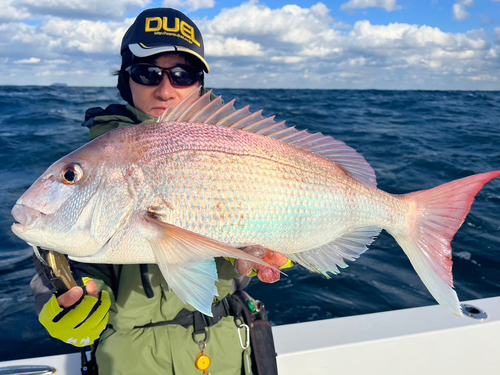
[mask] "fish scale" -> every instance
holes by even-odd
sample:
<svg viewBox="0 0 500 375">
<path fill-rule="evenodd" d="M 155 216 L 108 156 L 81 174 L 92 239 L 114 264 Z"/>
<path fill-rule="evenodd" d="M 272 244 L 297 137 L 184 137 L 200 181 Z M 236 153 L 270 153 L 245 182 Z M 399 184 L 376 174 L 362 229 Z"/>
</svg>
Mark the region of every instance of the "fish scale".
<svg viewBox="0 0 500 375">
<path fill-rule="evenodd" d="M 150 192 L 143 191 L 145 195 L 162 196 L 167 194 L 175 209 L 170 220 L 172 224 L 234 246 L 239 247 L 257 243 L 285 254 L 309 249 L 323 245 L 335 239 L 344 229 L 340 224 L 344 223 L 345 208 L 344 196 L 334 192 L 346 189 L 347 182 L 357 183 L 347 176 L 340 178 L 336 174 L 344 172 L 333 163 L 268 137 L 221 127 L 208 127 L 204 124 L 170 123 L 147 125 L 133 129 L 140 134 L 130 134 L 129 138 L 141 140 L 133 149 L 145 148 L 141 158 L 135 162 L 137 166 L 150 169 L 145 174 L 157 175 L 155 180 L 164 181 L 164 185 L 157 186 Z M 246 220 L 242 221 L 234 213 L 242 210 Z M 226 209 L 221 216 L 219 202 L 224 202 Z M 299 212 L 306 209 L 312 214 L 306 217 Z"/>
</svg>

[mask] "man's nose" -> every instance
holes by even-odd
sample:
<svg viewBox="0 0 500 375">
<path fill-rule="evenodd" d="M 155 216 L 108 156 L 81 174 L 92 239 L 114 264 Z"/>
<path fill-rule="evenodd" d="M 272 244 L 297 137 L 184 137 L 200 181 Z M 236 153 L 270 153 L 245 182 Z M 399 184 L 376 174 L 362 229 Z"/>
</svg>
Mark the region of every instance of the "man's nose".
<svg viewBox="0 0 500 375">
<path fill-rule="evenodd" d="M 156 87 L 155 94 L 159 99 L 163 100 L 167 100 L 171 99 L 174 95 L 175 89 L 172 85 L 169 78 L 167 74 L 163 73 L 163 78 L 159 85 Z"/>
</svg>

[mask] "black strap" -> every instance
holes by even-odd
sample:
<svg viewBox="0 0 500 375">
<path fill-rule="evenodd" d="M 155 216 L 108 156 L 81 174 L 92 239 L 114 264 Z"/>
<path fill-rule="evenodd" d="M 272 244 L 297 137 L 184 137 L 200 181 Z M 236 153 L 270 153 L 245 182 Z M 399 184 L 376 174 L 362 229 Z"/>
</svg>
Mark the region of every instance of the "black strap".
<svg viewBox="0 0 500 375">
<path fill-rule="evenodd" d="M 193 332 L 192 337 L 195 343 L 199 345 L 201 350 L 203 351 L 205 345 L 209 340 L 209 331 L 206 330 L 207 327 L 209 327 L 209 323 L 207 319 L 205 319 L 209 317 L 196 310 L 193 314 Z"/>
<path fill-rule="evenodd" d="M 95 356 L 95 348 L 92 348 L 91 355 L 91 359 L 89 360 L 87 359 L 86 348 L 84 347 L 82 348 L 81 349 L 81 375 L 98 375 L 98 371 L 97 364 Z"/>
<path fill-rule="evenodd" d="M 150 323 L 140 326 L 136 326 L 133 328 L 151 328 L 168 325 L 180 325 L 187 329 L 189 327 L 193 324 L 193 312 L 185 309 L 182 309 L 178 314 L 173 320 L 169 321 L 154 322 Z"/>
<path fill-rule="evenodd" d="M 140 270 L 141 280 L 146 296 L 150 299 L 154 297 L 154 293 L 150 280 L 150 276 L 148 268 L 148 264 L 140 264 Z"/>
<path fill-rule="evenodd" d="M 210 327 L 216 324 L 224 317 L 233 316 L 228 299 L 232 298 L 232 296 L 228 296 L 216 304 L 212 305 L 212 310 L 213 318 L 196 311 L 194 312 L 186 309 L 182 309 L 173 320 L 167 321 L 149 323 L 141 326 L 136 326 L 133 328 L 149 328 L 168 325 L 180 325 L 187 329 L 188 327 L 193 326 L 196 334 L 205 332 L 205 327 Z"/>
</svg>

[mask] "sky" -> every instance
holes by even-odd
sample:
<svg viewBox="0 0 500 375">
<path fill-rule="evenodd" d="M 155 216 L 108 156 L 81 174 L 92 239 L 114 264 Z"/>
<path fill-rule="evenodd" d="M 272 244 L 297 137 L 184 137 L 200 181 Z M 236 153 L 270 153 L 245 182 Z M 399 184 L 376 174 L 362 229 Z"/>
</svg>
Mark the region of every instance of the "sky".
<svg viewBox="0 0 500 375">
<path fill-rule="evenodd" d="M 205 79 L 207 87 L 220 88 L 350 89 L 500 90 L 500 0 L 394 0 L 280 1 L 252 0 L 248 1 L 206 0 L 0 0 L 0 85 L 46 85 L 64 83 L 73 86 L 116 86 L 116 78 L 110 73 L 120 65 L 120 47 L 123 34 L 142 10 L 155 7 L 174 7 L 186 13 L 200 27 L 205 43 L 205 57 L 212 71 Z"/>
</svg>

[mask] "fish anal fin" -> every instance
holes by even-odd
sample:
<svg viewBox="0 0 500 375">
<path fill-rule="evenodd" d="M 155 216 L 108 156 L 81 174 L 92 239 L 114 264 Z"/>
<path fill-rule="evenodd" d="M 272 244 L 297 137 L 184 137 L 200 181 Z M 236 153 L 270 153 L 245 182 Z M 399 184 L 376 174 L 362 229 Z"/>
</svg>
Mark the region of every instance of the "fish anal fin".
<svg viewBox="0 0 500 375">
<path fill-rule="evenodd" d="M 340 274 L 339 268 L 344 268 L 348 267 L 344 260 L 353 261 L 366 251 L 368 246 L 372 243 L 375 237 L 379 235 L 381 229 L 374 227 L 364 227 L 360 228 L 352 229 L 334 241 L 319 248 L 289 255 L 287 256 L 292 260 L 300 264 L 313 272 L 320 273 L 329 278 L 328 273 L 335 274 Z"/>
</svg>

